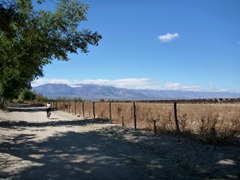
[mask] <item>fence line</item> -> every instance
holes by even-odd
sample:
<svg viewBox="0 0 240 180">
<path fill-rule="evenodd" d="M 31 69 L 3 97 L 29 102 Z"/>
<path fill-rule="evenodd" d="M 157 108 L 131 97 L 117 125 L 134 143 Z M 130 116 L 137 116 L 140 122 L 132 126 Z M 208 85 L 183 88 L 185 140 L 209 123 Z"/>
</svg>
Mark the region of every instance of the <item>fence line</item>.
<svg viewBox="0 0 240 180">
<path fill-rule="evenodd" d="M 188 132 L 199 133 L 204 137 L 209 131 L 211 135 L 213 127 L 215 134 L 221 132 L 228 132 L 230 131 L 239 133 L 240 129 L 240 111 L 239 113 L 240 103 L 220 103 L 216 104 L 208 103 L 210 104 L 202 103 L 192 103 L 188 104 L 174 101 L 166 103 L 161 102 L 135 101 L 115 101 L 109 102 L 103 101 L 94 101 L 96 102 L 88 101 L 52 101 L 52 107 L 59 110 L 81 116 L 95 119 L 96 118 L 109 120 L 110 123 L 122 124 L 122 126 L 138 129 L 153 130 L 155 134 L 158 131 L 168 131 L 175 132 L 178 138 L 180 137 L 180 133 Z"/>
<path fill-rule="evenodd" d="M 51 104 L 54 109 L 74 114 L 79 116 L 91 118 L 95 119 L 96 118 L 107 119 L 111 122 L 115 123 L 120 124 L 122 123 L 124 126 L 128 126 L 132 127 L 136 130 L 138 129 L 136 128 L 144 129 L 148 127 L 144 127 L 144 123 L 140 119 L 139 126 L 138 128 L 137 126 L 137 119 L 141 118 L 141 116 L 148 116 L 149 111 L 144 112 L 148 114 L 144 115 L 140 114 L 141 108 L 137 105 L 143 103 L 149 103 L 147 102 L 137 102 L 133 101 L 133 102 L 129 101 L 125 102 L 97 102 L 85 101 L 87 102 L 79 101 L 52 101 Z M 174 102 L 174 111 L 176 127 L 176 131 L 179 136 L 180 132 L 177 117 L 176 102 Z M 153 117 L 151 112 L 151 119 L 154 124 L 154 131 L 156 131 L 156 127 L 157 121 Z M 169 104 L 165 105 L 169 107 Z M 88 112 L 87 116 L 86 112 Z M 124 119 L 124 124 L 123 122 Z"/>
</svg>

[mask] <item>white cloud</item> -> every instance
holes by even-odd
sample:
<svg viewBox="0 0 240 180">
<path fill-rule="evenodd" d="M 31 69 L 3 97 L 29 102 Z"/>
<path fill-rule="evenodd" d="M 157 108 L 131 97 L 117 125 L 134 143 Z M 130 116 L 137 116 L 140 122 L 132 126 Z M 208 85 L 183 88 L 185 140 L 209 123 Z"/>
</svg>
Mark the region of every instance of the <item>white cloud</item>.
<svg viewBox="0 0 240 180">
<path fill-rule="evenodd" d="M 158 39 L 162 42 L 169 42 L 179 37 L 179 34 L 177 33 L 172 34 L 170 33 L 166 33 L 166 34 L 158 36 Z"/>
<path fill-rule="evenodd" d="M 215 83 L 213 82 L 209 82 L 207 83 L 207 87 L 205 89 L 197 85 L 181 84 L 176 82 L 164 81 L 156 80 L 148 78 L 133 78 L 117 79 L 113 80 L 107 79 L 90 79 L 82 80 L 56 79 L 52 79 L 40 78 L 31 83 L 33 87 L 49 83 L 56 84 L 66 84 L 74 87 L 79 86 L 81 85 L 79 84 L 93 84 L 109 86 L 113 86 L 118 88 L 139 89 L 160 90 L 175 90 L 196 91 L 207 91 L 212 92 L 210 91 L 235 92 L 240 92 L 240 89 L 230 89 L 226 87 L 217 87 Z"/>
<path fill-rule="evenodd" d="M 120 88 L 137 89 L 156 89 L 160 86 L 156 85 L 158 84 L 158 82 L 148 78 L 135 78 L 117 79 L 113 80 L 103 79 L 94 79 L 78 80 L 58 79 L 48 79 L 42 78 L 34 81 L 32 84 L 33 87 L 38 86 L 44 84 L 50 83 L 57 84 L 67 84 L 71 86 L 77 86 L 80 84 L 94 84 L 101 85 L 112 86 Z"/>
<path fill-rule="evenodd" d="M 208 82 L 206 88 L 205 87 L 204 91 L 211 92 L 231 92 L 240 93 L 240 88 L 231 88 L 223 86 L 216 85 L 218 84 L 214 82 Z"/>
<path fill-rule="evenodd" d="M 183 85 L 178 83 L 170 82 L 166 82 L 163 87 L 163 89 L 170 90 L 179 90 L 194 91 L 201 91 L 201 88 L 199 86 L 195 85 Z"/>
<path fill-rule="evenodd" d="M 165 88 L 171 90 L 179 90 L 181 87 L 182 86 L 178 83 L 170 82 L 166 82 L 164 85 Z"/>
<path fill-rule="evenodd" d="M 125 79 L 109 80 L 108 81 L 106 85 L 110 85 L 121 88 L 138 89 L 152 89 L 154 84 L 156 84 L 156 82 L 151 79 L 145 78 L 127 78 Z"/>
<path fill-rule="evenodd" d="M 78 80 L 74 80 L 62 79 L 58 79 L 52 78 L 54 79 L 39 78 L 41 79 L 38 79 L 32 82 L 32 85 L 33 87 L 41 85 L 50 83 L 53 84 L 66 84 L 71 85 L 78 82 Z"/>
<path fill-rule="evenodd" d="M 202 89 L 198 86 L 194 85 L 183 85 L 178 83 L 172 82 L 165 82 L 148 78 L 133 78 L 117 79 L 113 80 L 105 79 L 94 79 L 78 80 L 58 79 L 48 79 L 42 78 L 34 81 L 32 84 L 33 87 L 40 85 L 49 83 L 62 84 L 67 84 L 71 86 L 79 86 L 79 84 L 94 84 L 101 85 L 112 86 L 120 88 L 137 89 L 141 89 L 162 90 L 184 90 L 195 91 L 199 91 Z"/>
</svg>

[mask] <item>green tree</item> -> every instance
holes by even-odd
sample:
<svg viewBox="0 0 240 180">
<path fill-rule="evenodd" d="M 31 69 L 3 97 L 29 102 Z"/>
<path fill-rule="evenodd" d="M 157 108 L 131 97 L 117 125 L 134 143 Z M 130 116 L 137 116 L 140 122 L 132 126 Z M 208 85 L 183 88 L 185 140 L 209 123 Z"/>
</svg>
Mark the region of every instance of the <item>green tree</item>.
<svg viewBox="0 0 240 180">
<path fill-rule="evenodd" d="M 27 101 L 31 101 L 36 99 L 37 98 L 37 94 L 34 92 L 26 88 L 25 89 L 24 88 L 20 94 L 19 93 L 18 99 L 25 101 L 26 100 Z"/>
<path fill-rule="evenodd" d="M 1 92 L 0 96 L 5 98 L 7 99 L 11 99 L 17 96 L 19 92 L 19 89 L 21 89 L 21 87 L 29 87 L 29 86 L 25 80 L 20 77 L 20 73 L 17 69 L 9 68 L 5 68 L 2 75 L 1 76 L 0 91 Z"/>
<path fill-rule="evenodd" d="M 97 33 L 87 29 L 80 29 L 80 22 L 86 21 L 86 14 L 88 9 L 88 5 L 82 3 L 77 0 L 56 0 L 56 10 L 54 11 L 34 10 L 31 0 L 18 0 L 14 1 L 2 0 L 0 2 L 0 88 L 0 96 L 3 98 L 9 98 L 22 89 L 29 86 L 32 81 L 37 78 L 43 76 L 43 67 L 47 64 L 51 64 L 53 59 L 65 61 L 69 61 L 68 54 L 71 53 L 78 53 L 78 49 L 83 53 L 89 53 L 88 49 L 89 45 L 97 45 L 102 36 Z M 44 3 L 44 0 L 39 0 L 38 3 Z"/>
</svg>

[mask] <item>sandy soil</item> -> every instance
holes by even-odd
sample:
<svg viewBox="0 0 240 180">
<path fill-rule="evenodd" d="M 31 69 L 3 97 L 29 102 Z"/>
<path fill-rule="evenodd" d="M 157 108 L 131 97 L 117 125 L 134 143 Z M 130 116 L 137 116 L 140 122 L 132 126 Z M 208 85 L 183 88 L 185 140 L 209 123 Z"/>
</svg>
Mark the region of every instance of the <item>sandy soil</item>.
<svg viewBox="0 0 240 180">
<path fill-rule="evenodd" d="M 87 119 L 70 114 L 58 111 L 53 111 L 50 119 L 46 118 L 46 113 L 44 107 L 34 107 L 27 105 L 12 105 L 8 111 L 0 111 L 0 179 L 108 179 L 192 179 L 240 179 L 240 147 L 234 146 L 217 146 L 215 151 L 211 145 L 204 145 L 188 139 L 182 139 L 178 143 L 175 137 L 160 135 L 155 136 L 151 132 L 135 131 L 131 129 L 123 128 L 115 124 L 109 124 L 107 121 Z"/>
</svg>

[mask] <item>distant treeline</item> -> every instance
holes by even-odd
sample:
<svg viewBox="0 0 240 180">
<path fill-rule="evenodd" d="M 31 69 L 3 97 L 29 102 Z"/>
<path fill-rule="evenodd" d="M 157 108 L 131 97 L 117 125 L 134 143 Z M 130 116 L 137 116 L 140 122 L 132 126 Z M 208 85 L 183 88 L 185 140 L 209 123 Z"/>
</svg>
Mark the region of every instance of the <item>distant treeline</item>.
<svg viewBox="0 0 240 180">
<path fill-rule="evenodd" d="M 240 103 L 240 98 L 211 98 L 207 99 L 179 99 L 163 100 L 98 100 L 100 101 L 104 101 L 121 102 L 134 102 L 132 101 L 139 102 L 156 103 L 175 103 L 173 102 L 182 103 Z"/>
<path fill-rule="evenodd" d="M 212 98 L 210 99 L 180 99 L 164 100 L 151 100 L 135 101 L 138 102 L 147 102 L 152 103 L 150 102 L 155 103 L 157 102 L 162 103 L 175 103 L 173 102 L 182 103 L 204 103 L 202 104 L 211 103 L 238 103 L 240 102 L 240 98 Z"/>
</svg>

